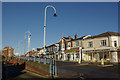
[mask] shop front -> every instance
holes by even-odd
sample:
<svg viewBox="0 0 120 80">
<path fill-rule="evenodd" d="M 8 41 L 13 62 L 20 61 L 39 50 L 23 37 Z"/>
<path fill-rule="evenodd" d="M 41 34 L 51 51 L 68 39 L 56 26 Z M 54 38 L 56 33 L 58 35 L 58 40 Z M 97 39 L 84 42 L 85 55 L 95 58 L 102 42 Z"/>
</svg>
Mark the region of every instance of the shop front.
<svg viewBox="0 0 120 80">
<path fill-rule="evenodd" d="M 105 62 L 117 62 L 118 61 L 117 52 L 115 50 L 107 49 L 102 49 L 98 50 L 93 50 L 85 51 L 84 49 L 83 54 L 83 58 L 85 62 L 101 62 L 102 58 L 104 61 Z"/>
<path fill-rule="evenodd" d="M 70 50 L 65 50 L 65 60 L 70 61 L 78 61 L 79 59 L 79 49 L 72 49 Z"/>
</svg>

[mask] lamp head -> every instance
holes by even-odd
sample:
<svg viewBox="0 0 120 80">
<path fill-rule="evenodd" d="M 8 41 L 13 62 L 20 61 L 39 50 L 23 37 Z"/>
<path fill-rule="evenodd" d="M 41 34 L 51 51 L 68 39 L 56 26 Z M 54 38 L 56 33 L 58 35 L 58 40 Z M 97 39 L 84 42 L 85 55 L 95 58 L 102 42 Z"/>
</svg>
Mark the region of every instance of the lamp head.
<svg viewBox="0 0 120 80">
<path fill-rule="evenodd" d="M 57 16 L 55 12 L 54 17 L 56 17 Z"/>
</svg>

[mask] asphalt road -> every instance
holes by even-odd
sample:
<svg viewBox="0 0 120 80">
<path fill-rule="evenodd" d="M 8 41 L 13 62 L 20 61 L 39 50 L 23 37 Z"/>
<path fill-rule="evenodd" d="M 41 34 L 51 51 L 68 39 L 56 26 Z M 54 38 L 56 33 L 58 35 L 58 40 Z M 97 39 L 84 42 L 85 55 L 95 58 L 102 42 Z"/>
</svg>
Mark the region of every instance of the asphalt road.
<svg viewBox="0 0 120 80">
<path fill-rule="evenodd" d="M 56 64 L 57 62 L 56 66 L 57 64 L 57 74 L 59 78 L 79 78 L 83 79 L 92 78 L 104 78 L 115 79 L 119 78 L 120 80 L 119 76 L 119 72 L 118 72 L 119 67 L 115 66 L 104 67 L 92 65 L 88 65 L 84 64 L 81 65 L 76 62 L 77 63 L 73 62 L 69 62 L 57 61 Z M 35 79 L 45 78 L 45 76 L 42 76 L 32 72 L 28 71 L 25 70 L 25 69 L 18 67 L 20 66 L 7 65 L 3 65 L 2 68 L 2 74 L 3 80 L 10 79 L 12 80 L 17 79 L 24 78 L 24 79 L 28 78 L 28 79 L 32 78 L 30 79 L 34 79 L 37 78 Z"/>
<path fill-rule="evenodd" d="M 115 78 L 113 79 L 119 78 L 119 73 L 116 71 L 118 70 L 117 66 L 111 66 L 107 67 L 109 66 L 105 67 L 98 66 L 92 65 L 87 65 L 85 64 L 81 65 L 77 63 L 71 62 L 66 62 L 58 61 L 56 62 L 57 64 L 57 72 L 59 76 L 59 77 L 64 78 L 71 78 L 80 77 L 80 76 L 84 78 Z"/>
</svg>

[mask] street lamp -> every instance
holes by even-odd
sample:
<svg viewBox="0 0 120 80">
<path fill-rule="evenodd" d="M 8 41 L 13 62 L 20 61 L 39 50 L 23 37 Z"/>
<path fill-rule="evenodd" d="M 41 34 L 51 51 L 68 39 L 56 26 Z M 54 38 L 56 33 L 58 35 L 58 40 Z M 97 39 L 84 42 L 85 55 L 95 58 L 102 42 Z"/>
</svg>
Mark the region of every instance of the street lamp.
<svg viewBox="0 0 120 80">
<path fill-rule="evenodd" d="M 45 53 L 45 34 L 46 22 L 46 11 L 48 7 L 49 7 L 53 8 L 55 13 L 54 12 L 54 16 L 56 16 L 56 10 L 53 6 L 49 5 L 45 7 L 45 11 L 44 22 L 44 55 Z"/>
<path fill-rule="evenodd" d="M 54 9 L 54 16 L 56 16 L 56 10 L 53 6 L 49 5 L 45 7 L 45 11 L 44 22 L 44 55 L 45 53 L 45 34 L 46 22 L 46 11 L 48 7 L 50 7 Z"/>
<path fill-rule="evenodd" d="M 31 35 L 30 31 L 26 31 L 25 33 L 25 37 L 24 48 L 24 56 L 25 54 L 26 49 L 25 51 L 26 47 L 26 35 L 28 32 L 28 51 L 26 52 L 29 52 L 29 51 L 30 45 L 30 39 Z M 29 57 L 29 53 L 28 54 Z M 28 59 L 29 61 L 29 58 Z"/>
</svg>

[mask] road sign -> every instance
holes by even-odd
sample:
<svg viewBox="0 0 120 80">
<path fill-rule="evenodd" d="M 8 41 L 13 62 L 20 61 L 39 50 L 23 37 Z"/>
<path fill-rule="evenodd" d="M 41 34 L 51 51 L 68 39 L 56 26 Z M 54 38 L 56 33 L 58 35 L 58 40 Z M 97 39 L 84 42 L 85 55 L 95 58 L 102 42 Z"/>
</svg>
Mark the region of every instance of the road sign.
<svg viewBox="0 0 120 80">
<path fill-rule="evenodd" d="M 33 53 L 35 50 L 35 48 L 32 48 Z"/>
<path fill-rule="evenodd" d="M 54 46 L 54 50 L 57 51 L 57 46 Z"/>
</svg>

